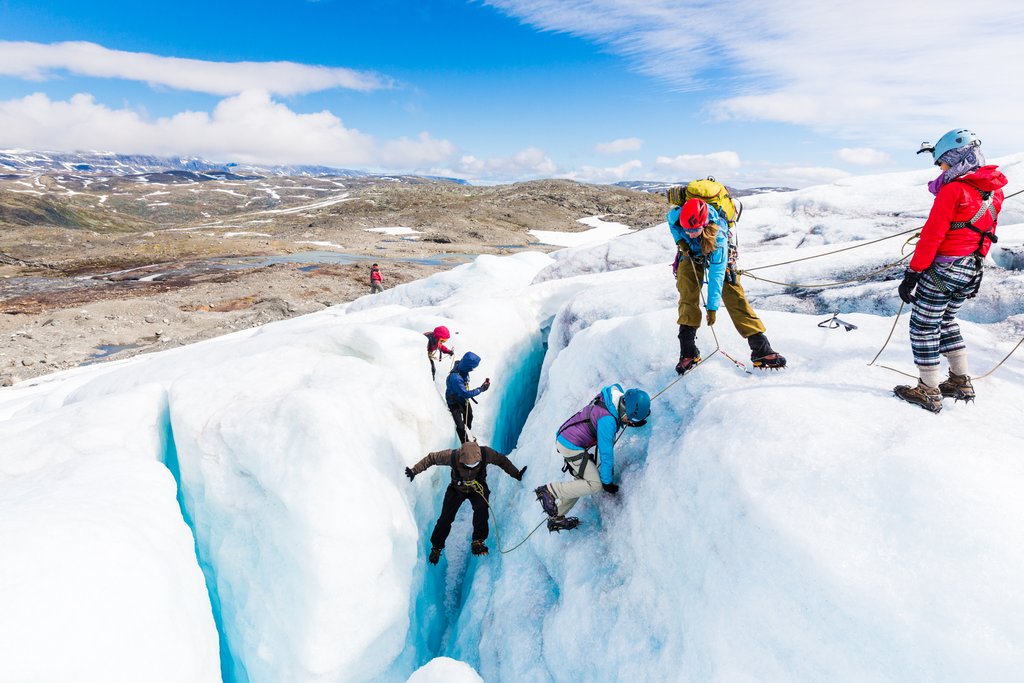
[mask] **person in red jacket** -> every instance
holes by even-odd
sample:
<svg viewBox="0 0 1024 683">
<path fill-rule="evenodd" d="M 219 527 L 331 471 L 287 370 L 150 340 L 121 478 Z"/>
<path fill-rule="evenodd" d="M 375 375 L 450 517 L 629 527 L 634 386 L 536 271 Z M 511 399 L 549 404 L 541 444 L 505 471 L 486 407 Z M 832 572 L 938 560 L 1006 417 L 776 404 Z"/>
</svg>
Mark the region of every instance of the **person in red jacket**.
<svg viewBox="0 0 1024 683">
<path fill-rule="evenodd" d="M 378 264 L 374 263 L 371 268 L 370 277 L 371 293 L 378 293 L 383 291 L 382 276 Z"/>
<path fill-rule="evenodd" d="M 971 402 L 976 395 L 968 373 L 966 346 L 955 317 L 966 299 L 976 296 L 981 283 L 984 257 L 997 239 L 995 233 L 998 214 L 1002 206 L 1007 179 L 996 166 L 986 165 L 978 136 L 968 129 L 955 129 L 945 134 L 934 146 L 924 142 L 919 152 L 931 152 L 942 173 L 928 184 L 935 200 L 899 289 L 901 300 L 913 306 L 910 322 L 910 340 L 920 379 L 915 387 L 900 385 L 893 389 L 897 397 L 936 413 L 941 410 L 943 396 Z M 949 378 L 940 382 L 940 355 L 946 356 L 949 366 Z"/>
<path fill-rule="evenodd" d="M 440 361 L 443 355 L 453 356 L 455 352 L 444 345 L 450 339 L 450 330 L 444 325 L 435 327 L 432 331 L 423 333 L 427 339 L 427 355 L 431 366 L 432 378 L 436 378 L 436 368 L 435 361 Z"/>
</svg>

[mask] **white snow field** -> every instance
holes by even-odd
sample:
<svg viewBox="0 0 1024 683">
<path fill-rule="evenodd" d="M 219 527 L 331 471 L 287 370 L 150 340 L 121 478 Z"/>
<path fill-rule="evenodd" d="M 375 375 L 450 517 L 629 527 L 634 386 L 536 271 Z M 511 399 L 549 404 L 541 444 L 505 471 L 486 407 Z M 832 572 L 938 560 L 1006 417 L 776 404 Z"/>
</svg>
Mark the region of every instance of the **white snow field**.
<svg viewBox="0 0 1024 683">
<path fill-rule="evenodd" d="M 1024 496 L 1024 349 L 976 384 L 975 404 L 946 402 L 938 416 L 893 398 L 892 386 L 913 380 L 868 364 L 884 343 L 900 306 L 896 291 L 901 265 L 867 282 L 817 290 L 744 280 L 774 346 L 790 360 L 784 372 L 746 374 L 720 353 L 708 327 L 697 334 L 707 361 L 674 385 L 678 349 L 671 237 L 663 224 L 596 245 L 506 257 L 484 256 L 444 273 L 319 313 L 156 354 L 63 372 L 0 390 L 0 629 L 2 681 L 415 681 L 1013 681 L 1024 671 Z M 740 228 L 740 266 L 752 268 L 839 249 L 920 226 L 930 204 L 930 169 L 748 198 Z M 462 507 L 439 566 L 424 561 L 449 473 L 437 467 L 410 483 L 402 472 L 428 452 L 457 445 L 442 395 L 447 358 L 432 383 L 422 333 L 441 323 L 450 327 L 457 356 L 471 350 L 483 357 L 472 383 L 494 382 L 476 406 L 475 435 L 529 469 L 522 484 L 491 468 L 491 555 L 470 556 L 469 504 Z M 504 556 L 544 519 L 532 489 L 565 476 L 552 445 L 557 426 L 612 381 L 656 393 L 650 424 L 624 434 L 616 451 L 617 496 L 601 493 L 576 506 L 581 528 L 557 535 L 542 529 Z M 981 295 L 964 307 L 961 318 L 974 376 L 992 369 L 1024 334 L 1024 271 L 1007 268 L 1024 243 L 1023 196 L 1008 199 L 1000 221 L 1000 257 L 988 267 Z M 903 237 L 751 274 L 786 282 L 821 283 L 858 277 L 900 258 Z M 913 373 L 905 312 L 879 363 Z M 748 350 L 723 313 L 714 329 L 723 351 L 744 362 Z M 1011 192 L 1024 188 L 1024 154 L 1002 160 Z M 817 327 L 835 311 L 858 330 Z"/>
</svg>

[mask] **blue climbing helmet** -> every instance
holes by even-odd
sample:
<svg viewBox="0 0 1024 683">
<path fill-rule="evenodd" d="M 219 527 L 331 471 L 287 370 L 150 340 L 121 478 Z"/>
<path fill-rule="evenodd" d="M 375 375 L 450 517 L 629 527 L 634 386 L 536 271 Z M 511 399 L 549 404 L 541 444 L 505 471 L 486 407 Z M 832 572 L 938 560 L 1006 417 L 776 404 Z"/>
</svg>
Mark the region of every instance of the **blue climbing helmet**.
<svg viewBox="0 0 1024 683">
<path fill-rule="evenodd" d="M 635 426 L 640 426 L 641 423 L 645 423 L 650 414 L 650 397 L 648 393 L 640 389 L 632 388 L 625 392 L 623 396 L 620 400 L 620 416 L 625 418 Z"/>
<path fill-rule="evenodd" d="M 920 148 L 917 153 L 929 152 L 933 155 L 933 163 L 938 164 L 941 156 L 950 150 L 970 146 L 981 146 L 981 139 L 971 130 L 964 128 L 960 128 L 951 130 L 942 136 L 937 143 L 933 145 L 928 142 L 922 143 Z"/>
</svg>

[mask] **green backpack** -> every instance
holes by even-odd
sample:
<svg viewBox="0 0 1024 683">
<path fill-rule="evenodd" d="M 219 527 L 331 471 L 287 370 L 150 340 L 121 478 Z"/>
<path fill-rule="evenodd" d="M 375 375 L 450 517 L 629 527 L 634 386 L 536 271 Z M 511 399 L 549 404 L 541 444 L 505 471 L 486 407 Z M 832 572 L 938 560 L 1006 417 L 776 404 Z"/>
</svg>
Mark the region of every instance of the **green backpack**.
<svg viewBox="0 0 1024 683">
<path fill-rule="evenodd" d="M 684 186 L 675 186 L 668 189 L 668 203 L 675 205 L 682 205 L 685 201 L 695 198 L 701 199 L 716 208 L 726 218 L 731 228 L 739 220 L 742 212 L 742 204 L 737 200 L 731 197 L 726 187 L 709 175 L 706 179 L 694 180 Z"/>
</svg>

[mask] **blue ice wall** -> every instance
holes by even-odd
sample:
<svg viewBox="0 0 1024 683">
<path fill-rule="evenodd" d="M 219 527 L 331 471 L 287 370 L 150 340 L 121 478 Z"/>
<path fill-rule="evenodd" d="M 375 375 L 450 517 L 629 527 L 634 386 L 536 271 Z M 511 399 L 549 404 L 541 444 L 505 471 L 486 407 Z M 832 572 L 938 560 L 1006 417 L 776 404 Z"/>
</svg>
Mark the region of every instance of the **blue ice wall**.
<svg viewBox="0 0 1024 683">
<path fill-rule="evenodd" d="M 232 652 L 223 623 L 220 596 L 217 587 L 216 571 L 212 564 L 203 557 L 196 536 L 194 517 L 186 503 L 181 479 L 180 466 L 168 407 L 162 419 L 161 430 L 163 445 L 161 459 L 174 478 L 177 490 L 176 497 L 183 519 L 191 531 L 195 544 L 196 559 L 204 575 L 212 611 L 219 638 L 220 659 L 222 680 L 226 683 L 249 683 L 250 679 L 243 664 Z"/>
</svg>

